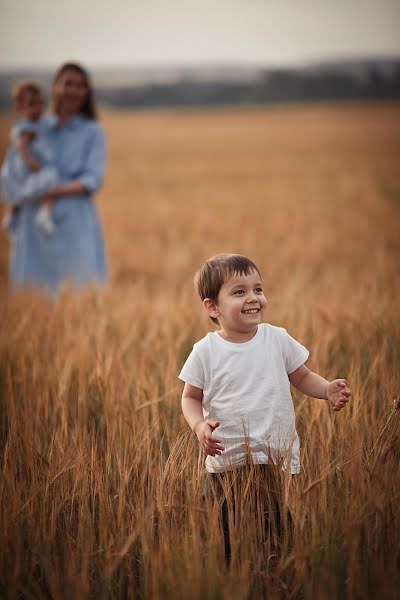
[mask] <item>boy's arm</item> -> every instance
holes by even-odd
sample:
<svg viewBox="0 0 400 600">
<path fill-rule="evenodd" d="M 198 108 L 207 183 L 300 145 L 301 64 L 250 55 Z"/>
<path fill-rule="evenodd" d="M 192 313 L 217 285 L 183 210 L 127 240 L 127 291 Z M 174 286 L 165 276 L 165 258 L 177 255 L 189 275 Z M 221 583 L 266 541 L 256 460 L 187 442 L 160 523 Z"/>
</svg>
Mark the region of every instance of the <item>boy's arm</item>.
<svg viewBox="0 0 400 600">
<path fill-rule="evenodd" d="M 221 424 L 217 421 L 208 421 L 204 420 L 202 406 L 203 394 L 203 390 L 185 382 L 181 401 L 183 414 L 190 428 L 196 433 L 201 447 L 207 454 L 213 456 L 220 455 L 224 449 L 221 444 L 221 440 L 213 437 L 211 433 Z"/>
<path fill-rule="evenodd" d="M 326 380 L 318 374 L 310 371 L 304 364 L 288 376 L 291 384 L 302 393 L 316 398 L 327 399 L 332 406 L 334 411 L 340 411 L 348 403 L 351 393 L 348 387 L 345 379 L 337 379 L 330 382 Z"/>
</svg>

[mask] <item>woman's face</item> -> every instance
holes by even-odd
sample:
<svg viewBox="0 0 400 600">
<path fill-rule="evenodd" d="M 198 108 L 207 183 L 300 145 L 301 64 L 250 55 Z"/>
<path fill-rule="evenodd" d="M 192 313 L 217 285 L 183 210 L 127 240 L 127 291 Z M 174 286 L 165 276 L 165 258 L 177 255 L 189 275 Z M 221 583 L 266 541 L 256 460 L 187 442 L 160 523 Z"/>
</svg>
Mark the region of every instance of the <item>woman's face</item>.
<svg viewBox="0 0 400 600">
<path fill-rule="evenodd" d="M 88 92 L 87 84 L 84 75 L 75 70 L 69 69 L 63 72 L 53 86 L 53 93 L 55 105 L 58 113 L 71 114 L 78 114 L 80 111 L 86 99 Z"/>
</svg>

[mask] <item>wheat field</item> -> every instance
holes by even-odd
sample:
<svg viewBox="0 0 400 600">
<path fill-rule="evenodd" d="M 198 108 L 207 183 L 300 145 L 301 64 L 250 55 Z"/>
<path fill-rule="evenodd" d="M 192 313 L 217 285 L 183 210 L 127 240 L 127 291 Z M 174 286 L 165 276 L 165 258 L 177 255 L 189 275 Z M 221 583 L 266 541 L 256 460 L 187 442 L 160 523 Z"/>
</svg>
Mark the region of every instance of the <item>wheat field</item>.
<svg viewBox="0 0 400 600">
<path fill-rule="evenodd" d="M 54 305 L 36 290 L 10 293 L 7 280 L 8 240 L 0 234 L 0 598 L 90 599 L 294 599 L 395 598 L 400 588 L 400 412 L 392 406 L 400 391 L 400 227 L 400 105 L 370 103 L 196 111 L 102 112 L 109 148 L 108 176 L 97 200 L 104 227 L 111 270 L 111 284 L 103 291 L 91 290 L 78 294 L 66 288 Z M 268 301 L 267 321 L 285 328 L 311 350 L 308 366 L 327 378 L 346 377 L 352 392 L 351 404 L 339 413 L 331 412 L 325 402 L 293 393 L 302 452 L 302 475 L 294 482 L 286 481 L 283 503 L 291 509 L 293 525 L 285 530 L 277 550 L 261 535 L 256 513 L 246 509 L 246 497 L 237 504 L 237 522 L 232 533 L 232 564 L 226 567 L 217 507 L 203 498 L 204 466 L 196 441 L 181 416 L 179 370 L 196 340 L 212 329 L 192 288 L 193 273 L 205 258 L 222 251 L 247 254 L 261 266 Z M 0 122 L 4 150 L 10 117 L 2 116 Z"/>
</svg>

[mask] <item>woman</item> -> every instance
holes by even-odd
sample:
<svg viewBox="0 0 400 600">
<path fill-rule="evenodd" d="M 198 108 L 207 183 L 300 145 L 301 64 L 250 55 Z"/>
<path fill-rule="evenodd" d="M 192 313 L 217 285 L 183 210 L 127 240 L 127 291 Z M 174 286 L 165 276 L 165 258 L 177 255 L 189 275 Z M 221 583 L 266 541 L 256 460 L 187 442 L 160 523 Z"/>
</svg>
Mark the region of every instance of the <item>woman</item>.
<svg viewBox="0 0 400 600">
<path fill-rule="evenodd" d="M 53 114 L 46 117 L 46 135 L 54 157 L 54 166 L 58 175 L 58 183 L 54 186 L 54 178 L 47 178 L 44 170 L 32 173 L 22 186 L 13 173 L 13 167 L 8 155 L 2 169 L 2 180 L 3 194 L 8 203 L 18 208 L 11 238 L 11 279 L 15 285 L 37 285 L 45 287 L 53 296 L 57 293 L 63 280 L 79 286 L 107 281 L 107 271 L 102 232 L 92 197 L 102 183 L 105 165 L 105 142 L 102 130 L 97 122 L 93 92 L 88 74 L 79 64 L 66 63 L 56 73 L 53 84 Z M 39 205 L 45 198 L 50 202 L 55 231 L 50 235 L 37 226 L 35 219 Z"/>
</svg>

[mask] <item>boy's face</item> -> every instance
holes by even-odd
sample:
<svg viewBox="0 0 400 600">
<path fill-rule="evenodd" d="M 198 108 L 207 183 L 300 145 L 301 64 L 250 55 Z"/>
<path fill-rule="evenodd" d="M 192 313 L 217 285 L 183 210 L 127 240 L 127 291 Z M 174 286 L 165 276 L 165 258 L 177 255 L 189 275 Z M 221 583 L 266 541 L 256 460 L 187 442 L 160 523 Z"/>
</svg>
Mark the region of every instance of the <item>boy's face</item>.
<svg viewBox="0 0 400 600">
<path fill-rule="evenodd" d="M 261 277 L 255 270 L 246 275 L 235 274 L 221 287 L 217 301 L 208 307 L 204 301 L 206 308 L 210 315 L 218 319 L 223 333 L 225 333 L 227 338 L 243 334 L 254 334 L 257 328 L 258 324 L 262 322 L 266 308 L 267 301 L 263 291 Z"/>
<path fill-rule="evenodd" d="M 24 96 L 21 100 L 18 112 L 25 118 L 33 121 L 38 120 L 42 116 L 44 108 L 44 102 L 42 96 L 38 94 L 29 93 Z"/>
</svg>

